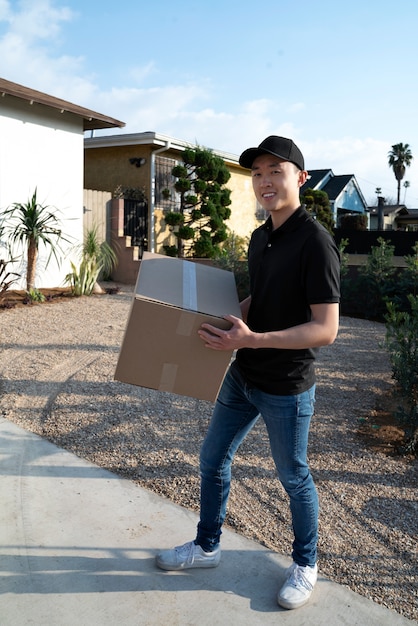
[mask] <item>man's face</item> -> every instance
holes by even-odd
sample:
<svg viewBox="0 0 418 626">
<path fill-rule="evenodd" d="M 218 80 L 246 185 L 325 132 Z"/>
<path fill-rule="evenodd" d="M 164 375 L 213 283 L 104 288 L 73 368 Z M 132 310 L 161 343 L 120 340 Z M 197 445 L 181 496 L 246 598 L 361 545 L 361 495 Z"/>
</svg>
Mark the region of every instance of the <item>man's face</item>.
<svg viewBox="0 0 418 626">
<path fill-rule="evenodd" d="M 254 192 L 258 201 L 263 208 L 271 213 L 284 209 L 294 209 L 298 207 L 300 203 L 299 198 L 299 190 L 301 185 L 305 182 L 307 173 L 299 170 L 293 163 L 282 160 L 272 155 L 264 154 L 257 157 L 254 161 L 252 167 L 252 180 Z"/>
</svg>

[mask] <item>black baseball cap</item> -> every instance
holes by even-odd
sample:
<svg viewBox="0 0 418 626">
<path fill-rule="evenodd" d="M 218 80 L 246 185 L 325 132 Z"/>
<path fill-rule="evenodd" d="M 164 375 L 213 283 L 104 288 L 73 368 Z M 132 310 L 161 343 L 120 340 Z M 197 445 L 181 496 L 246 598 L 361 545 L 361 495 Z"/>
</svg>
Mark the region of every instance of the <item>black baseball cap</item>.
<svg viewBox="0 0 418 626">
<path fill-rule="evenodd" d="M 268 137 L 257 147 L 250 148 L 244 151 L 239 158 L 239 163 L 243 168 L 251 169 L 255 158 L 266 153 L 271 154 L 283 160 L 294 163 L 300 170 L 304 170 L 304 158 L 301 152 L 294 142 L 290 139 L 274 135 Z"/>
</svg>

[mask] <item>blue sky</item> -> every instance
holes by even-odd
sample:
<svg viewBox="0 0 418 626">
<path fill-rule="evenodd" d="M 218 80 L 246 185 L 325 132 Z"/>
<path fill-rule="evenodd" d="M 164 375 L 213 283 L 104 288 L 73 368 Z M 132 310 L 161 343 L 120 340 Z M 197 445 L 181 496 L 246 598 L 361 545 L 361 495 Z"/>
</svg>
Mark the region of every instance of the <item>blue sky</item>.
<svg viewBox="0 0 418 626">
<path fill-rule="evenodd" d="M 123 133 L 152 131 L 235 154 L 262 141 L 269 133 L 292 137 L 304 153 L 308 169 L 331 168 L 335 174 L 354 174 L 368 202 L 373 202 L 377 186 L 388 199 L 396 200 L 396 180 L 386 161 L 392 143 L 409 143 L 414 159 L 404 178 L 411 183 L 405 198 L 407 206 L 418 209 L 418 90 L 417 71 L 418 49 L 418 3 L 414 0 L 352 0 L 348 3 L 299 0 L 213 0 L 206 2 L 195 0 L 112 0 L 0 0 L 0 76 L 127 122 Z"/>
</svg>

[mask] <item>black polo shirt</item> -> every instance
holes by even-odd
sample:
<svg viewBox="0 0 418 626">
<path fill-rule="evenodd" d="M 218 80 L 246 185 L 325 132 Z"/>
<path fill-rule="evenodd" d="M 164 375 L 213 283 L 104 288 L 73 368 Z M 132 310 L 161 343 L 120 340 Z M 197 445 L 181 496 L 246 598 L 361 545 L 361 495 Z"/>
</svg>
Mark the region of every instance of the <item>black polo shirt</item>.
<svg viewBox="0 0 418 626">
<path fill-rule="evenodd" d="M 299 207 L 282 226 L 273 231 L 271 218 L 253 232 L 250 243 L 248 257 L 250 280 L 251 303 L 247 323 L 254 332 L 263 332 L 281 330 L 311 321 L 310 304 L 339 303 L 340 257 L 334 239 L 320 223 L 314 220 L 304 208 Z M 235 364 L 249 385 L 275 395 L 293 395 L 308 390 L 315 382 L 314 361 L 317 349 L 288 350 L 264 348 L 258 349 L 243 348 L 237 352 Z"/>
</svg>

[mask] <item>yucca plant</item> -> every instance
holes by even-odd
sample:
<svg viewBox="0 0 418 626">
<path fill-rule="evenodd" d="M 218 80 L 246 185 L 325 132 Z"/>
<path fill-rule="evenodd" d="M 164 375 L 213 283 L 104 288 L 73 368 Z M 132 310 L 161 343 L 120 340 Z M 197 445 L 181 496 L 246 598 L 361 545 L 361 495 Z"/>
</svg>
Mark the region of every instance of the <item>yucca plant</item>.
<svg viewBox="0 0 418 626">
<path fill-rule="evenodd" d="M 87 295 L 91 295 L 101 270 L 101 267 L 97 265 L 95 259 L 89 258 L 83 258 L 80 263 L 78 269 L 72 261 L 71 266 L 72 271 L 68 273 L 65 279 L 65 282 L 70 285 L 73 295 L 78 296 Z"/>
<path fill-rule="evenodd" d="M 100 242 L 98 235 L 98 227 L 95 225 L 86 232 L 82 249 L 82 258 L 95 259 L 100 268 L 102 274 L 106 277 L 110 275 L 117 263 L 117 255 L 110 245 L 105 241 Z"/>
<path fill-rule="evenodd" d="M 17 281 L 20 276 L 17 272 L 10 272 L 7 268 L 8 264 L 13 262 L 13 260 L 9 261 L 3 260 L 5 259 L 0 259 L 0 301 L 1 301 L 9 288 Z"/>
<path fill-rule="evenodd" d="M 71 272 L 66 275 L 65 282 L 71 286 L 73 294 L 77 296 L 86 295 L 91 295 L 101 274 L 109 275 L 115 266 L 117 261 L 117 257 L 114 251 L 106 241 L 100 242 L 98 236 L 98 230 L 96 225 L 86 232 L 80 253 L 81 259 L 79 268 L 71 261 Z"/>
<path fill-rule="evenodd" d="M 1 219 L 1 226 L 8 239 L 9 247 L 20 245 L 26 249 L 27 257 L 26 288 L 28 292 L 35 287 L 36 267 L 40 243 L 49 249 L 46 266 L 53 255 L 60 266 L 61 242 L 71 242 L 63 234 L 59 226 L 59 221 L 55 213 L 51 211 L 51 207 L 40 204 L 37 199 L 37 187 L 31 198 L 25 203 L 15 203 L 9 208 L 3 212 Z"/>
</svg>

